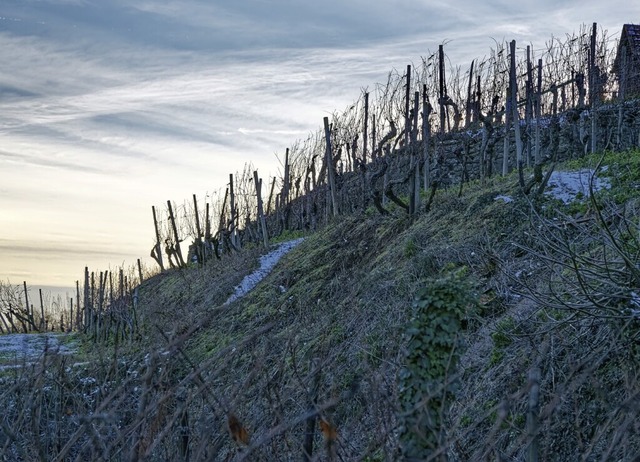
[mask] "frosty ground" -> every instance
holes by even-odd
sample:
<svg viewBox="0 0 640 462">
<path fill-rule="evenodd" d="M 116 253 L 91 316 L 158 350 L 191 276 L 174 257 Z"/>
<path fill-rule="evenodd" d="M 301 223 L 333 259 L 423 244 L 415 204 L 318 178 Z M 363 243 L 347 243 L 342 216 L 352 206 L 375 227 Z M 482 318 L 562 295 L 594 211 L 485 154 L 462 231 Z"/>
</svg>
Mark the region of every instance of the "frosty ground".
<svg viewBox="0 0 640 462">
<path fill-rule="evenodd" d="M 0 336 L 0 371 L 25 365 L 35 362 L 44 354 L 70 354 L 76 351 L 73 344 L 65 343 L 66 333 L 41 333 L 39 334 L 10 334 Z M 300 238 L 290 241 L 284 242 L 271 251 L 260 258 L 260 267 L 245 277 L 224 304 L 227 305 L 247 294 L 270 273 L 281 258 L 304 240 Z"/>
</svg>

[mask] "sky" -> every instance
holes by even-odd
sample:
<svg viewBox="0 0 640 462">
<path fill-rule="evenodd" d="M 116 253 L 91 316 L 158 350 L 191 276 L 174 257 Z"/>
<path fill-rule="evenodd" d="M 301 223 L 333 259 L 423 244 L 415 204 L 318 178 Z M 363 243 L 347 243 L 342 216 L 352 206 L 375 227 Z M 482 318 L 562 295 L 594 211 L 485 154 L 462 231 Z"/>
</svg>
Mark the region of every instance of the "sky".
<svg viewBox="0 0 640 462">
<path fill-rule="evenodd" d="M 384 0 L 0 0 L 0 281 L 69 288 L 82 279 L 85 265 L 95 271 L 135 264 L 137 258 L 150 265 L 149 251 L 155 242 L 151 206 L 163 209 L 168 199 L 181 203 L 225 188 L 229 175 L 251 162 L 263 178 L 279 174 L 280 164 L 276 154 L 320 128 L 324 117 L 353 103 L 365 88 L 384 82 L 390 69 L 402 69 L 446 43 L 445 50 L 452 63 L 467 66 L 473 59 L 487 55 L 495 40 L 515 40 L 541 47 L 553 36 L 562 37 L 594 22 L 617 38 L 624 23 L 640 23 L 640 1 L 568 1 Z"/>
</svg>

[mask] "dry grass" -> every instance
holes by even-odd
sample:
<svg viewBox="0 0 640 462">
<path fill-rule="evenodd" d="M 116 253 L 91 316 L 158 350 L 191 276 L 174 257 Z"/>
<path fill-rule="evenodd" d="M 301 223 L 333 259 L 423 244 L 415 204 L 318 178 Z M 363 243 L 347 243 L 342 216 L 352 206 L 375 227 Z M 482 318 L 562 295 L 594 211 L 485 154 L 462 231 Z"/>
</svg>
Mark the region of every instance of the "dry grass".
<svg viewBox="0 0 640 462">
<path fill-rule="evenodd" d="M 131 343 L 84 345 L 81 365 L 72 365 L 73 358 L 48 353 L 34 365 L 5 373 L 1 378 L 0 452 L 9 460 L 103 460 L 107 461 L 214 460 L 343 460 L 382 461 L 399 459 L 396 376 L 402 364 L 405 328 L 410 318 L 413 295 L 428 280 L 450 267 L 466 266 L 482 303 L 461 336 L 466 351 L 454 376 L 462 385 L 447 414 L 446 438 L 440 452 L 452 460 L 531 460 L 530 451 L 536 447 L 540 460 L 633 460 L 640 449 L 637 324 L 616 324 L 549 308 L 542 297 L 533 301 L 522 296 L 524 276 L 541 282 L 553 272 L 521 247 L 531 243 L 527 202 L 521 199 L 507 205 L 493 200 L 496 194 L 510 193 L 512 179 L 468 186 L 460 198 L 454 190 L 437 195 L 431 213 L 411 222 L 400 212 L 385 216 L 365 214 L 340 218 L 293 249 L 252 293 L 228 306 L 223 305 L 235 285 L 257 265 L 258 249 L 231 256 L 202 268 L 170 272 L 151 279 L 141 287 L 139 306 L 140 336 Z"/>
</svg>

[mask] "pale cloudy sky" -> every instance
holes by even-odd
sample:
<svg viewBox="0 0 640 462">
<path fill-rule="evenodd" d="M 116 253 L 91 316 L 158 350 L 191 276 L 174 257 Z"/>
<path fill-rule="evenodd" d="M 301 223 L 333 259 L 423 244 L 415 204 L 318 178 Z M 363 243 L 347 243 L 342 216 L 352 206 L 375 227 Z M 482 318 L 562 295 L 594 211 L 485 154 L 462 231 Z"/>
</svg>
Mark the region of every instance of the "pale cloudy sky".
<svg viewBox="0 0 640 462">
<path fill-rule="evenodd" d="M 640 3 L 629 1 L 554 1 L 313 0 L 0 0 L 0 280 L 71 287 L 81 277 L 86 264 L 96 271 L 134 262 L 141 256 L 145 262 L 153 243 L 152 204 L 163 208 L 167 198 L 179 202 L 224 188 L 230 174 L 251 161 L 264 178 L 277 173 L 279 167 L 275 154 L 320 127 L 324 116 L 357 100 L 362 89 L 384 81 L 391 68 L 402 69 L 446 41 L 446 52 L 453 63 L 467 66 L 473 58 L 485 56 L 495 41 L 514 39 L 541 47 L 552 35 L 561 37 L 595 21 L 615 37 L 624 23 L 640 23 Z"/>
</svg>

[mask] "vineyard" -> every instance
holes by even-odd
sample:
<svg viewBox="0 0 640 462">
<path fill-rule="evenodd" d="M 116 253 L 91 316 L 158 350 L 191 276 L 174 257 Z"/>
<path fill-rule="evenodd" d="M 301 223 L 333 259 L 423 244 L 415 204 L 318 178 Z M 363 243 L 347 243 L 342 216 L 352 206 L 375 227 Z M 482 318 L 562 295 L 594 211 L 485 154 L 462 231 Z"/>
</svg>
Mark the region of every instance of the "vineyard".
<svg viewBox="0 0 640 462">
<path fill-rule="evenodd" d="M 41 292 L 39 310 L 26 286 L 0 285 L 2 332 L 73 331 L 74 351 L 52 348 L 0 372 L 0 455 L 9 460 L 166 460 L 441 461 L 636 460 L 640 450 L 639 254 L 640 110 L 634 28 L 628 25 L 615 42 L 594 25 L 538 49 L 506 42 L 464 68 L 450 66 L 444 47 L 401 72 L 391 71 L 386 82 L 364 92 L 345 110 L 324 119 L 321 129 L 283 151 L 281 175 L 263 180 L 251 165 L 229 176 L 228 186 L 214 194 L 152 207 L 154 265 L 93 272 L 87 267 L 68 308 L 50 307 Z M 566 200 L 548 193 L 560 172 L 582 186 Z"/>
<path fill-rule="evenodd" d="M 619 72 L 618 48 L 595 27 L 562 40 L 552 39 L 543 50 L 519 49 L 514 42 L 495 45 L 486 59 L 473 61 L 463 74 L 461 67 L 448 68 L 444 46 L 417 65 L 408 65 L 405 73 L 390 72 L 386 83 L 377 85 L 373 91 L 365 91 L 349 108 L 325 118 L 323 128 L 286 149 L 282 161 L 283 175 L 264 182 L 250 164 L 241 172 L 230 174 L 228 187 L 199 208 L 196 198 L 177 207 L 168 200 L 164 221 L 154 216 L 157 244 L 152 253 L 160 268 L 180 266 L 197 259 L 218 258 L 222 253 L 237 250 L 250 243 L 263 243 L 286 232 L 317 230 L 335 216 L 373 207 L 385 215 L 388 202 L 393 202 L 413 215 L 429 207 L 429 200 L 421 201 L 421 191 L 431 198 L 439 188 L 462 187 L 469 181 L 482 180 L 518 169 L 522 188 L 528 193 L 541 184 L 542 170 L 556 162 L 606 150 L 622 151 L 639 145 L 637 94 L 626 90 L 626 82 L 633 82 L 640 71 Z M 188 259 L 183 254 L 182 241 L 189 242 Z M 524 168 L 536 174 L 525 182 Z"/>
<path fill-rule="evenodd" d="M 280 236 L 315 231 L 328 223 L 331 218 L 375 207 L 378 213 L 388 214 L 390 204 L 401 207 L 411 216 L 428 210 L 437 191 L 456 186 L 461 191 L 466 183 L 518 170 L 520 185 L 527 194 L 544 190 L 546 172 L 550 174 L 556 162 L 599 151 L 621 151 L 640 145 L 640 106 L 636 81 L 640 75 L 635 52 L 633 29 L 625 27 L 622 40 L 614 41 L 594 24 L 562 39 L 552 37 L 543 48 L 520 47 L 514 42 L 496 44 L 485 58 L 473 60 L 466 69 L 449 63 L 443 45 L 416 64 L 407 65 L 405 73 L 390 71 L 386 82 L 364 91 L 346 110 L 334 112 L 317 132 L 292 144 L 281 157 L 282 174 L 264 181 L 249 163 L 242 172 L 230 173 L 228 186 L 199 202 L 197 196 L 179 205 L 169 200 L 164 208 L 152 207 L 156 243 L 150 254 L 158 267 L 146 268 L 139 259 L 135 267 L 93 272 L 86 268 L 83 281 L 76 281 L 76 308 L 73 314 L 73 299 L 61 301 L 50 325 L 62 326 L 63 330 L 96 330 L 97 317 L 118 318 L 110 332 L 133 330 L 133 289 L 148 275 L 216 258 L 256 243 L 268 247 L 269 241 Z M 19 301 L 21 288 L 5 284 L 0 328 L 6 331 L 32 331 L 44 328 L 45 308 L 41 302 L 41 311 Z M 10 325 L 13 318 L 21 320 L 20 326 Z"/>
</svg>

